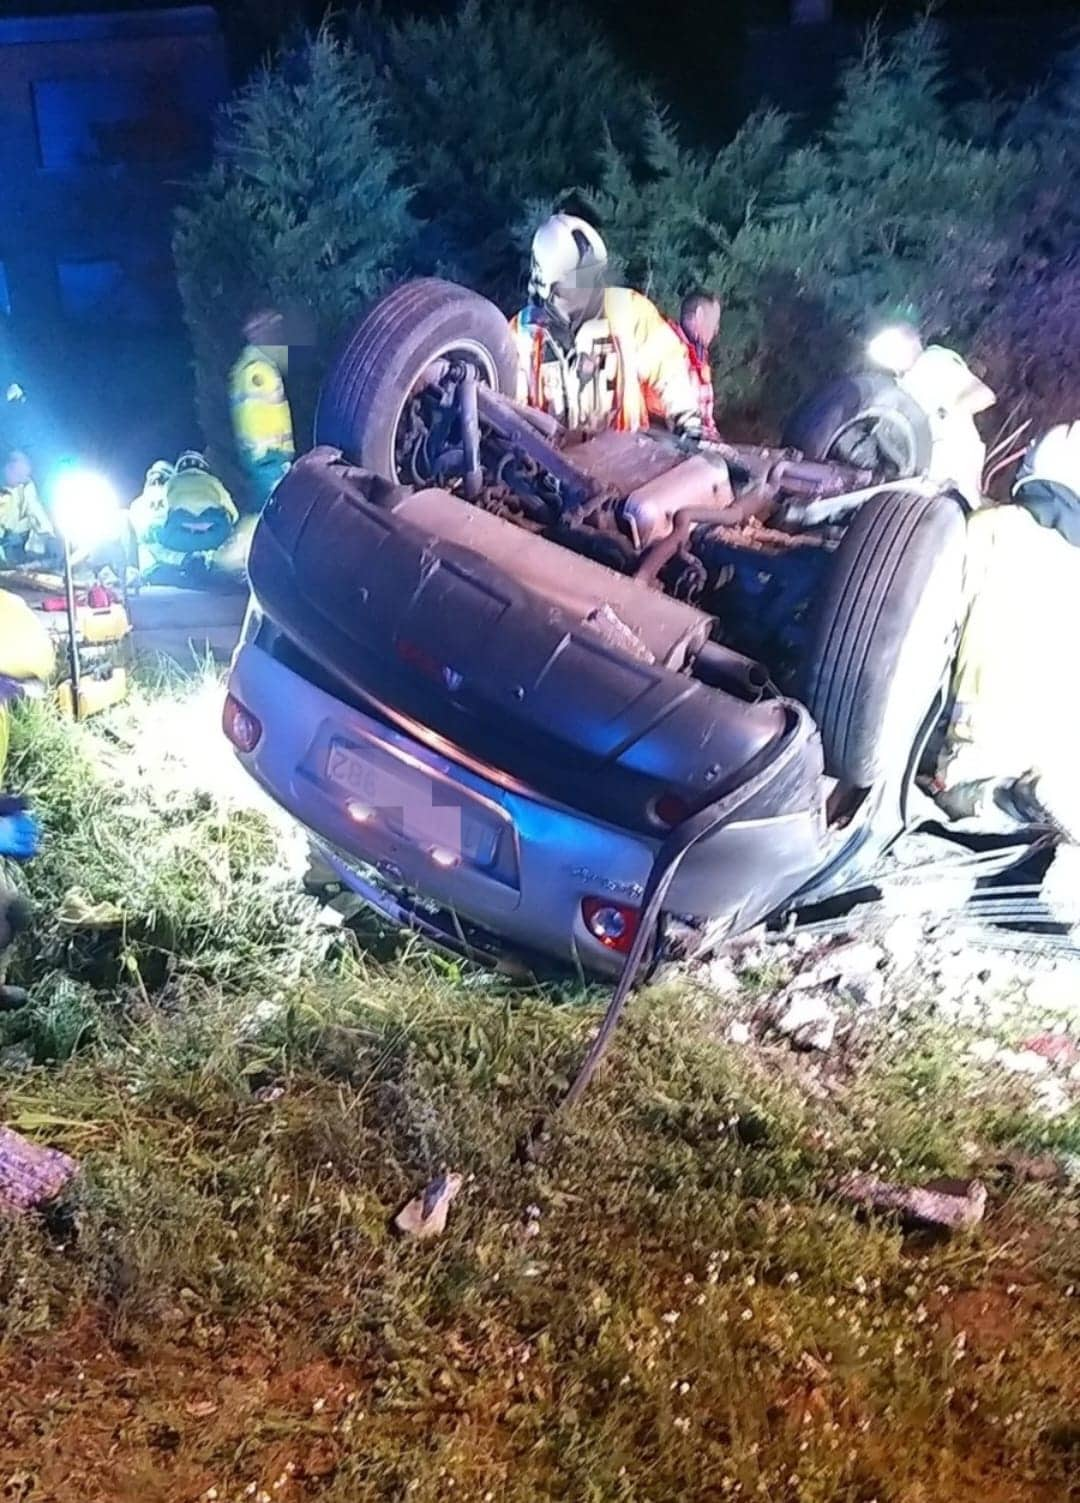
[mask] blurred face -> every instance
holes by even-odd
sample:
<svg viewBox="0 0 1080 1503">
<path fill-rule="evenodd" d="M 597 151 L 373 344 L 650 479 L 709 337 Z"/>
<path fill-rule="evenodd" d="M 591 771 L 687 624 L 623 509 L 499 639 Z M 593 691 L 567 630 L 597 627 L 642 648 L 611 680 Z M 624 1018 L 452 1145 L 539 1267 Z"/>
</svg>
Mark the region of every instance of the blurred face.
<svg viewBox="0 0 1080 1503">
<path fill-rule="evenodd" d="M 710 347 L 718 337 L 721 321 L 721 306 L 719 301 L 711 301 L 697 307 L 686 321 L 686 331 L 690 338 L 706 349 Z"/>
<path fill-rule="evenodd" d="M 14 488 L 28 483 L 32 478 L 32 469 L 27 455 L 21 451 L 13 451 L 7 458 L 3 465 L 2 477 L 5 487 Z"/>
</svg>

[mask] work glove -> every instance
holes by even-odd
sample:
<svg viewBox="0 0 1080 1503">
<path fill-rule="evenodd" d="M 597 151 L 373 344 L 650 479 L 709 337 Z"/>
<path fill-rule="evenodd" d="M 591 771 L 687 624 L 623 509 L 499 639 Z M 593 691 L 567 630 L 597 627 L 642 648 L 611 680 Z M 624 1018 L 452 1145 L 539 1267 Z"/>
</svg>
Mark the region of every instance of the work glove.
<svg viewBox="0 0 1080 1503">
<path fill-rule="evenodd" d="M 673 422 L 674 433 L 680 438 L 692 443 L 700 443 L 704 436 L 703 423 L 700 413 L 693 412 L 678 415 Z"/>
<path fill-rule="evenodd" d="M 41 833 L 39 823 L 27 810 L 20 799 L 0 798 L 0 856 L 19 861 L 29 860 L 39 852 L 41 841 Z"/>
</svg>

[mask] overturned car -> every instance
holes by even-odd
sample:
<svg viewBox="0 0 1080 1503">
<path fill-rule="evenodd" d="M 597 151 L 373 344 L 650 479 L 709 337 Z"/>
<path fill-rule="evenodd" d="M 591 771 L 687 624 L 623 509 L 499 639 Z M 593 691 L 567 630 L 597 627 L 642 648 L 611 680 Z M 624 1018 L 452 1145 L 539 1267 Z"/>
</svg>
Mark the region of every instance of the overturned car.
<svg viewBox="0 0 1080 1503">
<path fill-rule="evenodd" d="M 444 946 L 491 958 L 556 959 L 595 973 L 613 973 L 636 941 L 651 961 L 705 951 L 761 920 L 826 900 L 861 884 L 911 820 L 916 778 L 944 712 L 962 597 L 965 508 L 950 489 L 897 471 L 894 445 L 875 453 L 867 419 L 856 461 L 832 459 L 830 435 L 810 435 L 801 451 L 678 442 L 658 433 L 576 435 L 514 401 L 515 360 L 505 319 L 491 303 L 453 284 L 424 279 L 390 292 L 353 331 L 322 391 L 315 447 L 276 489 L 257 528 L 249 561 L 253 601 L 230 681 L 225 728 L 250 774 L 309 830 L 338 879 L 382 912 Z"/>
</svg>

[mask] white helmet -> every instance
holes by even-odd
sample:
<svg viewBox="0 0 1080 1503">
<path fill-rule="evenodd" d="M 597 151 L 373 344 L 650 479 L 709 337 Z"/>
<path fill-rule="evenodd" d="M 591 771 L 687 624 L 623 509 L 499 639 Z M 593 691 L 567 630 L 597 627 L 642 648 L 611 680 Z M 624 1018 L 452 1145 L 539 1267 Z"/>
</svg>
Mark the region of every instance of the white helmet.
<svg viewBox="0 0 1080 1503">
<path fill-rule="evenodd" d="M 1021 462 L 1013 488 L 1014 497 L 1026 485 L 1040 482 L 1062 487 L 1080 497 L 1080 421 L 1053 427 L 1030 445 Z"/>
<path fill-rule="evenodd" d="M 579 217 L 558 212 L 541 224 L 534 234 L 531 250 L 532 254 L 529 290 L 531 296 L 540 301 L 548 301 L 558 286 L 586 289 L 595 287 L 603 281 L 607 266 L 607 250 L 603 240 L 595 228 Z"/>
</svg>

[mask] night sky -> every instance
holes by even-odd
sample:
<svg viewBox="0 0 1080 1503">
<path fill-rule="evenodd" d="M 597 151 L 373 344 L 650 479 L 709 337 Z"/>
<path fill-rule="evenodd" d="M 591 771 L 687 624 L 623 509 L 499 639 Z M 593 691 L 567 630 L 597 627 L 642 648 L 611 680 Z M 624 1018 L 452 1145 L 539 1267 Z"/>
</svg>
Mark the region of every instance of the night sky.
<svg viewBox="0 0 1080 1503">
<path fill-rule="evenodd" d="M 745 110 L 743 50 L 748 31 L 788 19 L 789 0 L 581 0 L 631 67 L 651 78 L 687 124 L 697 123 L 709 135 L 732 128 Z M 996 92 L 1021 91 L 1036 85 L 1052 64 L 1055 51 L 1074 22 L 1080 31 L 1080 0 L 941 0 L 937 12 L 953 26 L 953 70 L 958 80 L 985 78 Z M 238 74 L 242 75 L 294 26 L 316 23 L 327 9 L 326 0 L 209 0 L 221 14 Z M 816 43 L 816 64 L 820 69 L 823 51 L 849 50 L 854 41 L 849 28 L 883 15 L 887 23 L 901 23 L 924 9 L 925 0 L 834 0 L 834 14 L 842 24 L 829 40 Z M 169 0 L 0 0 L 0 16 L 118 9 L 143 10 Z M 450 7 L 452 0 L 382 0 L 381 8 L 389 15 L 411 12 L 437 13 Z M 334 0 L 333 10 L 346 11 L 352 0 Z"/>
</svg>

